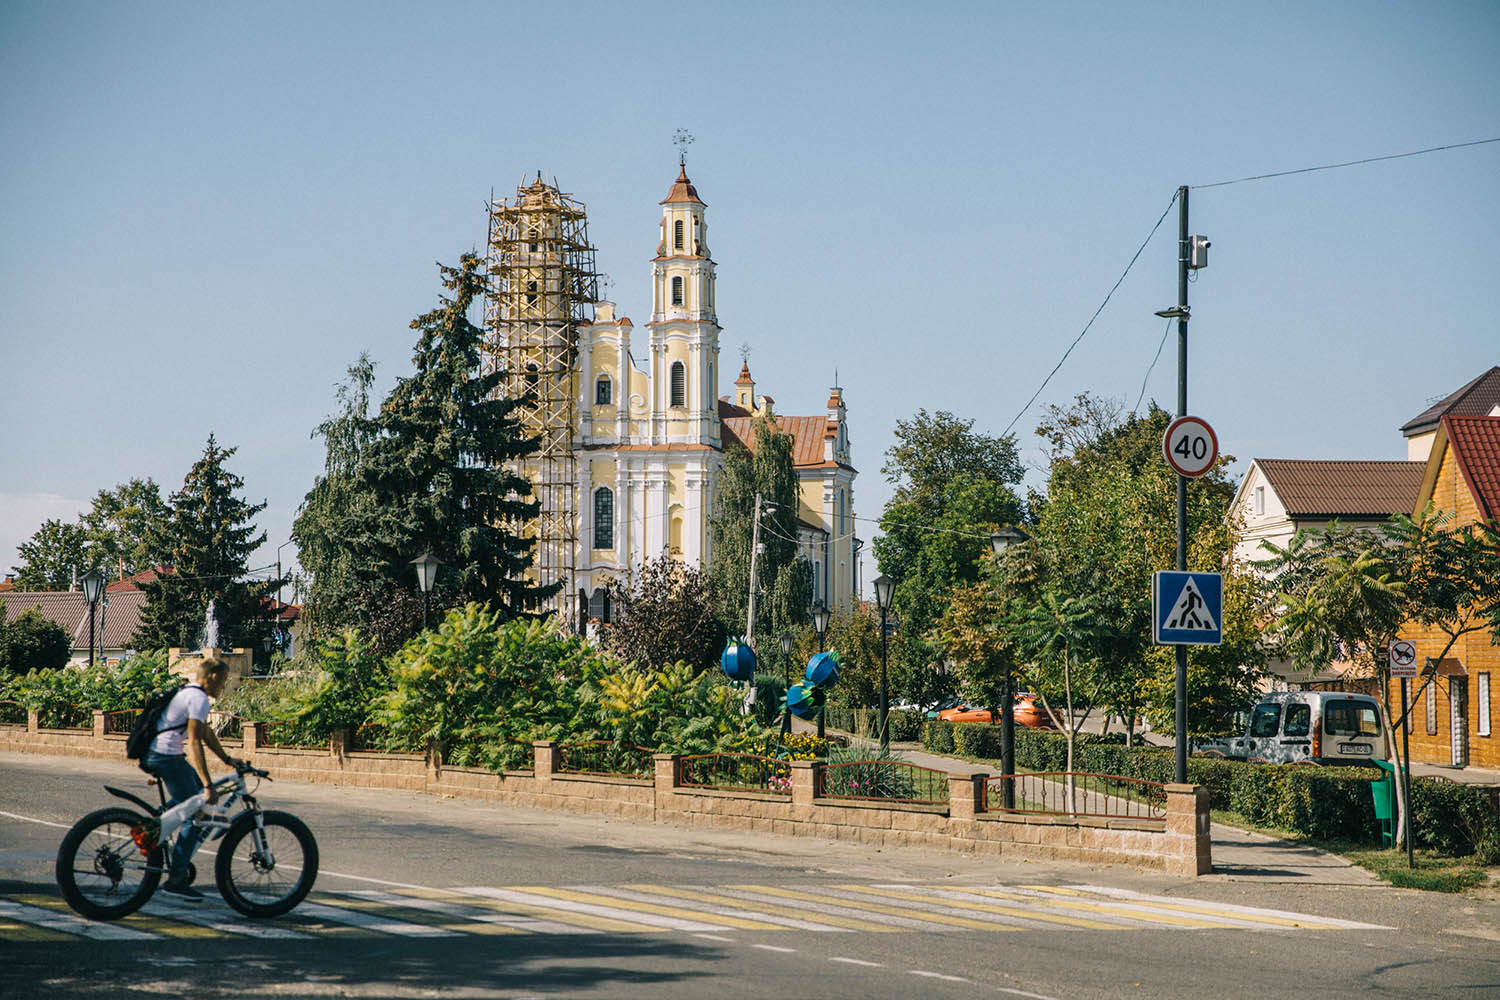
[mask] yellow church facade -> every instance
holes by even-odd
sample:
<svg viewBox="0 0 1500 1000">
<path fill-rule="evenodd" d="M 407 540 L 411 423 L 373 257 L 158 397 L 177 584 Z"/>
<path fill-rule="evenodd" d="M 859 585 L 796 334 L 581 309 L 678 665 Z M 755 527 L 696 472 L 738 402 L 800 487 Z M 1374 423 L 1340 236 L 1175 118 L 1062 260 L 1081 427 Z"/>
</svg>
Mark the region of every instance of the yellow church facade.
<svg viewBox="0 0 1500 1000">
<path fill-rule="evenodd" d="M 799 480 L 799 549 L 813 567 L 815 597 L 838 613 L 852 610 L 859 591 L 853 467 L 842 388 L 832 387 L 824 411 L 808 417 L 776 414 L 772 398 L 758 394 L 747 364 L 742 366 L 732 392 L 721 396 L 720 333 L 715 300 L 715 263 L 709 251 L 706 208 L 683 167 L 663 202 L 656 254 L 652 260 L 652 305 L 642 330 L 611 301 L 596 301 L 592 321 L 578 325 L 576 421 L 572 434 L 577 482 L 573 569 L 577 599 L 591 619 L 607 622 L 611 618 L 606 592 L 609 584 L 663 554 L 701 568 L 713 561 L 709 525 L 726 451 L 738 446 L 754 449 L 753 419 L 766 412 L 794 439 L 793 461 Z"/>
</svg>

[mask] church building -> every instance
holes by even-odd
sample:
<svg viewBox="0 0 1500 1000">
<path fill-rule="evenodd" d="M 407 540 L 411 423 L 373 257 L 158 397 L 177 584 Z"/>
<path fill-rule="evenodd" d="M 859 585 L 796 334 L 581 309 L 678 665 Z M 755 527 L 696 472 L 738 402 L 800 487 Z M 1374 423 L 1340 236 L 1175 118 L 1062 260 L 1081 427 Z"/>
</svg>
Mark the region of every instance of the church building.
<svg viewBox="0 0 1500 1000">
<path fill-rule="evenodd" d="M 799 549 L 813 567 L 815 596 L 836 612 L 850 612 L 859 591 L 852 486 L 855 478 L 842 388 L 831 387 L 824 411 L 804 417 L 774 413 L 772 397 L 759 393 L 747 363 L 742 364 L 729 394 L 720 395 L 722 369 L 713 259 L 710 251 L 705 205 L 682 165 L 664 200 L 652 272 L 652 304 L 643 332 L 612 301 L 595 302 L 592 321 L 578 323 L 576 346 L 577 391 L 572 443 L 575 461 L 577 526 L 573 556 L 574 592 L 593 620 L 609 621 L 607 584 L 663 553 L 698 567 L 711 562 L 709 524 L 726 449 L 755 447 L 752 425 L 756 416 L 768 412 L 793 439 L 793 460 L 800 484 Z"/>
</svg>

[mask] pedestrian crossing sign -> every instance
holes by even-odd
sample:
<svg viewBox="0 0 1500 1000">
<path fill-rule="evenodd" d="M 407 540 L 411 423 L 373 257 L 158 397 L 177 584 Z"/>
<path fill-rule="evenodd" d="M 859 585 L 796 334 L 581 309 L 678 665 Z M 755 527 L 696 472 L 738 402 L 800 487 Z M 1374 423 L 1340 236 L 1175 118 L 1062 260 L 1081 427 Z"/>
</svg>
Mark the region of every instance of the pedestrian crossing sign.
<svg viewBox="0 0 1500 1000">
<path fill-rule="evenodd" d="M 1153 642 L 1162 645 L 1219 645 L 1222 640 L 1222 610 L 1223 574 L 1202 572 L 1160 571 L 1153 574 L 1152 598 L 1153 618 Z"/>
</svg>

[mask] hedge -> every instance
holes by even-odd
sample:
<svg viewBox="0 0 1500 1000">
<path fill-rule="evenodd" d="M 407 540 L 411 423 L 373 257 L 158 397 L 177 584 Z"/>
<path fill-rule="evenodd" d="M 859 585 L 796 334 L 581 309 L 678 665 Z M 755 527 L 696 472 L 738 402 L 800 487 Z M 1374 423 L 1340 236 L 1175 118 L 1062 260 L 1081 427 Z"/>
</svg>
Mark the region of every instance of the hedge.
<svg viewBox="0 0 1500 1000">
<path fill-rule="evenodd" d="M 1211 807 L 1235 811 L 1254 824 L 1289 830 L 1319 839 L 1379 844 L 1381 831 L 1375 818 L 1371 782 L 1380 775 L 1363 768 L 1270 765 L 1195 757 L 1188 759 L 1188 781 L 1209 788 Z M 1471 786 L 1417 777 L 1412 784 L 1412 813 L 1415 844 L 1453 858 L 1474 855 L 1484 864 L 1500 863 L 1500 817 L 1485 795 Z M 1164 748 L 1123 746 L 1121 733 L 1106 737 L 1083 733 L 1076 737 L 1074 770 L 1170 783 L 1175 769 L 1174 751 Z M 1001 726 L 930 721 L 923 728 L 923 744 L 928 751 L 999 761 Z M 1060 771 L 1066 768 L 1066 737 L 1054 732 L 1017 727 L 1015 731 L 1016 768 L 1021 771 Z"/>
<path fill-rule="evenodd" d="M 878 739 L 878 709 L 854 708 L 842 705 L 830 705 L 826 707 L 825 726 L 871 740 Z M 891 742 L 916 742 L 922 739 L 923 714 L 919 711 L 906 709 L 891 709 L 888 715 Z"/>
</svg>

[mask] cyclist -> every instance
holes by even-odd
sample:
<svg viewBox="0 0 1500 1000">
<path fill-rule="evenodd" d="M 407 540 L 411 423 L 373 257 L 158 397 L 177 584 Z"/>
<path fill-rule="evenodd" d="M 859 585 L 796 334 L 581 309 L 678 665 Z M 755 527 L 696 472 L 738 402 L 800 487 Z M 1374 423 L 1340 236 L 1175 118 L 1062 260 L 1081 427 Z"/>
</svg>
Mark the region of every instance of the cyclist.
<svg viewBox="0 0 1500 1000">
<path fill-rule="evenodd" d="M 208 655 L 198 664 L 194 681 L 179 690 L 160 717 L 156 736 L 145 758 L 146 768 L 164 784 L 170 807 L 208 788 L 207 804 L 212 804 L 217 797 L 207 765 L 204 750 L 206 744 L 224 763 L 234 766 L 240 762 L 225 753 L 216 735 L 206 723 L 211 701 L 221 694 L 229 678 L 229 664 L 215 655 Z M 191 902 L 201 902 L 205 896 L 192 886 L 189 866 L 197 847 L 208 831 L 189 821 L 183 824 L 170 852 L 168 877 L 161 889 L 179 899 Z"/>
</svg>

